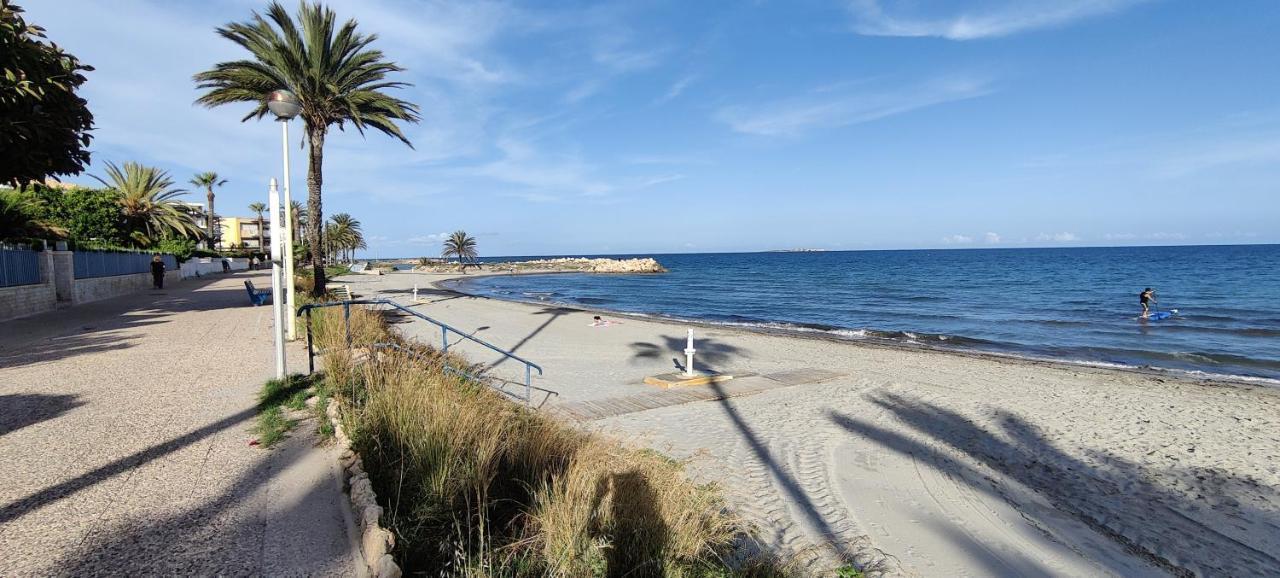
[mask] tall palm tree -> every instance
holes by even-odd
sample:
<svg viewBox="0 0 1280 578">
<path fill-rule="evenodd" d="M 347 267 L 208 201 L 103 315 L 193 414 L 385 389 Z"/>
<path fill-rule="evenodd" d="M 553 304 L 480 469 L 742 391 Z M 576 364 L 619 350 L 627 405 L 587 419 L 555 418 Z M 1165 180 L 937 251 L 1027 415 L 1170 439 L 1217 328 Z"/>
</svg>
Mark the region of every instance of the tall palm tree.
<svg viewBox="0 0 1280 578">
<path fill-rule="evenodd" d="M 478 256 L 476 239 L 463 231 L 459 230 L 454 232 L 444 241 L 443 246 L 442 256 L 446 258 L 453 256 L 458 257 L 458 262 L 464 271 L 468 262 L 475 263 Z"/>
<path fill-rule="evenodd" d="M 355 249 L 364 248 L 364 242 L 361 223 L 349 214 L 345 213 L 337 213 L 330 220 L 333 226 L 331 244 L 340 253 L 345 253 L 346 260 L 350 260 Z"/>
<path fill-rule="evenodd" d="M 259 249 L 265 251 L 266 247 L 265 242 L 265 233 L 263 219 L 263 212 L 268 208 L 266 204 L 259 202 L 249 204 L 248 209 L 257 213 L 257 218 Z"/>
<path fill-rule="evenodd" d="M 220 179 L 216 172 L 209 171 L 194 175 L 190 182 L 193 186 L 206 189 L 207 193 L 207 207 L 206 226 L 209 249 L 213 249 L 212 245 L 217 237 L 215 234 L 215 214 L 214 203 L 215 197 L 213 189 L 223 185 L 228 181 L 225 179 Z"/>
<path fill-rule="evenodd" d="M 24 190 L 0 189 L 0 239 L 50 238 L 48 237 L 60 238 L 68 236 L 68 231 L 64 228 L 54 224 L 43 217 L 43 204 L 38 197 Z"/>
<path fill-rule="evenodd" d="M 93 176 L 104 185 L 119 192 L 118 202 L 121 208 L 121 215 L 131 240 L 138 246 L 146 247 L 165 237 L 199 238 L 202 233 L 193 216 L 178 198 L 186 194 L 185 190 L 174 188 L 174 183 L 166 171 L 132 162 L 126 162 L 122 168 L 108 161 L 106 168 L 108 180 Z"/>
<path fill-rule="evenodd" d="M 267 114 L 267 96 L 276 89 L 289 89 L 298 97 L 309 146 L 308 195 L 309 226 L 307 235 L 313 258 L 314 296 L 324 295 L 326 289 L 322 253 L 322 230 L 325 223 L 322 210 L 323 146 L 330 125 L 342 129 L 348 122 L 363 135 L 366 128 L 373 128 L 412 146 L 395 121 L 418 122 L 418 106 L 386 94 L 385 89 L 406 87 L 406 83 L 387 80 L 389 74 L 404 71 L 400 66 L 386 59 L 381 51 L 369 47 L 378 37 L 359 33 L 354 18 L 337 27 L 335 12 L 319 3 L 302 2 L 295 21 L 277 1 L 268 5 L 265 18 L 255 11 L 250 21 L 230 23 L 217 29 L 217 33 L 248 51 L 252 59 L 223 62 L 193 77 L 199 89 L 209 89 L 196 102 L 209 107 L 242 102 L 254 103 L 255 108 L 241 120 L 260 119 Z"/>
</svg>

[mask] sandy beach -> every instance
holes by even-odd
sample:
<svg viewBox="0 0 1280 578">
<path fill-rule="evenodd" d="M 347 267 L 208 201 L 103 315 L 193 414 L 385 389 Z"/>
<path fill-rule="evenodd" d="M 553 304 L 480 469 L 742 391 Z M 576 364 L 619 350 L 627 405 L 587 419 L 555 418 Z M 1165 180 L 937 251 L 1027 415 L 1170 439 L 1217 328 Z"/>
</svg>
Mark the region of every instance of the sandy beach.
<svg viewBox="0 0 1280 578">
<path fill-rule="evenodd" d="M 667 392 L 642 383 L 645 376 L 673 371 L 683 358 L 686 325 L 604 314 L 615 323 L 593 327 L 591 311 L 464 296 L 449 290 L 451 274 L 396 273 L 342 278 L 360 298 L 390 298 L 542 365 L 537 404 L 566 419 L 686 461 L 695 479 L 722 484 L 731 507 L 755 525 L 765 546 L 800 554 L 815 572 L 839 557 L 886 575 L 934 576 L 1273 575 L 1280 566 L 1280 390 L 1246 384 L 1212 383 L 1167 375 L 880 346 L 715 327 L 697 327 L 697 367 L 736 376 L 726 384 Z M 464 342 L 454 345 L 499 375 L 519 380 L 524 368 Z M 439 344 L 438 329 L 406 317 L 399 330 L 426 343 Z M 421 290 L 417 304 L 410 297 L 415 284 Z"/>
</svg>

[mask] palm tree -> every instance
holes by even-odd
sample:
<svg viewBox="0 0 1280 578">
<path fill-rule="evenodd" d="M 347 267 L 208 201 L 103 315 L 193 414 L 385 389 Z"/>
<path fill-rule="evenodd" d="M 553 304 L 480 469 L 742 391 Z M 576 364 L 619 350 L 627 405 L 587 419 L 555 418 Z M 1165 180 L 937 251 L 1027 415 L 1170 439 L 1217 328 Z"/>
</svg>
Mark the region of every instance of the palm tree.
<svg viewBox="0 0 1280 578">
<path fill-rule="evenodd" d="M 68 236 L 67 230 L 50 222 L 41 216 L 43 212 L 43 204 L 39 198 L 25 190 L 0 189 L 0 239 L 46 238 L 51 237 L 60 238 Z"/>
<path fill-rule="evenodd" d="M 265 251 L 266 247 L 265 242 L 265 235 L 263 219 L 263 212 L 267 209 L 267 205 L 260 202 L 250 203 L 248 207 L 251 211 L 256 212 L 257 218 L 259 249 Z"/>
<path fill-rule="evenodd" d="M 468 262 L 474 263 L 478 255 L 476 239 L 463 231 L 459 230 L 454 232 L 444 241 L 443 246 L 442 256 L 446 258 L 453 256 L 457 256 L 459 264 L 464 272 Z"/>
<path fill-rule="evenodd" d="M 418 106 L 386 94 L 385 89 L 406 87 L 406 83 L 387 80 L 388 75 L 404 70 L 371 46 L 377 36 L 358 33 L 354 18 L 337 27 L 334 11 L 317 3 L 302 2 L 297 15 L 297 23 L 279 3 L 271 2 L 264 17 L 256 12 L 249 22 L 230 23 L 217 29 L 219 34 L 250 52 L 251 59 L 223 62 L 193 77 L 199 89 L 209 89 L 196 102 L 209 107 L 242 102 L 254 103 L 255 108 L 241 120 L 260 119 L 267 114 L 267 96 L 276 89 L 288 89 L 297 95 L 309 145 L 308 196 L 308 240 L 313 257 L 314 296 L 326 293 L 322 257 L 322 231 L 324 224 L 322 206 L 323 152 L 325 138 L 331 124 L 341 129 L 349 122 L 363 135 L 368 126 L 412 146 L 395 121 L 418 122 Z"/>
<path fill-rule="evenodd" d="M 331 248 L 339 257 L 345 251 L 346 261 L 350 261 L 355 249 L 366 248 L 360 222 L 347 213 L 337 213 L 330 220 L 332 226 L 329 230 Z"/>
<path fill-rule="evenodd" d="M 227 179 L 220 179 L 216 172 L 209 171 L 194 175 L 189 182 L 196 187 L 205 188 L 207 192 L 207 219 L 206 224 L 209 249 L 213 249 L 212 245 L 216 239 L 215 230 L 214 187 L 220 187 L 226 183 Z"/>
<path fill-rule="evenodd" d="M 177 198 L 186 194 L 185 190 L 174 188 L 174 183 L 166 171 L 132 162 L 126 162 L 122 168 L 108 161 L 106 170 L 109 181 L 96 176 L 93 177 L 107 187 L 118 191 L 122 217 L 131 240 L 138 246 L 146 247 L 163 238 L 170 237 L 199 238 L 202 233 L 193 216 Z"/>
</svg>

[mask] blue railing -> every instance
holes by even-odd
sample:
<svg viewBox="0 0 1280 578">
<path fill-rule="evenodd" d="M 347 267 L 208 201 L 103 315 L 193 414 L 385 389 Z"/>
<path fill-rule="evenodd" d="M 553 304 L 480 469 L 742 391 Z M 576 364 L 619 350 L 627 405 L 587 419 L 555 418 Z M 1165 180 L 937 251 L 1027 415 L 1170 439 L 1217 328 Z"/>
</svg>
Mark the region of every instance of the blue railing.
<svg viewBox="0 0 1280 578">
<path fill-rule="evenodd" d="M 0 249 L 0 287 L 7 287 L 34 284 L 40 284 L 39 252 L 27 249 Z"/>
<path fill-rule="evenodd" d="M 475 343 L 500 354 L 506 359 L 510 359 L 524 365 L 524 378 L 525 396 L 517 399 L 522 399 L 527 406 L 532 404 L 532 373 L 535 369 L 540 377 L 544 371 L 539 365 L 462 331 L 388 299 L 371 299 L 309 304 L 298 309 L 297 316 L 306 316 L 307 344 L 310 374 L 315 372 L 314 358 L 319 352 L 314 349 L 311 319 L 311 310 L 330 307 L 342 307 L 346 347 L 351 349 L 350 317 L 351 305 L 386 305 L 434 325 L 440 328 L 442 338 L 441 351 L 447 353 L 450 347 L 449 340 L 450 332 L 465 340 Z M 465 369 L 454 368 L 446 366 L 445 370 L 456 375 L 476 381 L 488 383 L 486 376 L 469 374 Z M 413 354 L 394 343 L 377 343 L 370 346 L 375 349 L 393 349 Z"/>
<path fill-rule="evenodd" d="M 150 272 L 150 265 L 153 254 L 141 252 L 88 251 L 75 251 L 73 255 L 74 275 L 75 279 L 81 279 L 146 273 Z M 168 271 L 177 270 L 178 266 L 175 256 L 171 255 L 162 255 L 162 259 Z"/>
</svg>

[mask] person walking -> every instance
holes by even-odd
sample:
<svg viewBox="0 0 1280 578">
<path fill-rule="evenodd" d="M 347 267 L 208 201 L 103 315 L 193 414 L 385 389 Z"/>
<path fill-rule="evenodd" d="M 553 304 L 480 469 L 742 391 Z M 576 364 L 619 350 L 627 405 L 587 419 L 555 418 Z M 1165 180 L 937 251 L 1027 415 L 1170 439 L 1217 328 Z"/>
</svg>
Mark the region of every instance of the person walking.
<svg viewBox="0 0 1280 578">
<path fill-rule="evenodd" d="M 152 259 L 150 265 L 154 288 L 158 290 L 163 288 L 163 283 L 166 270 L 166 267 L 160 254 L 155 254 Z"/>
</svg>

